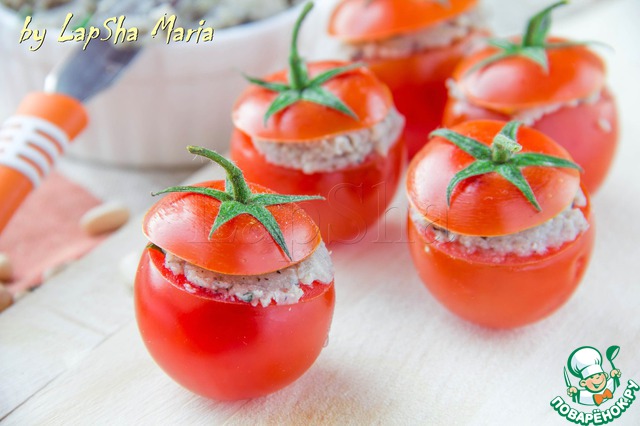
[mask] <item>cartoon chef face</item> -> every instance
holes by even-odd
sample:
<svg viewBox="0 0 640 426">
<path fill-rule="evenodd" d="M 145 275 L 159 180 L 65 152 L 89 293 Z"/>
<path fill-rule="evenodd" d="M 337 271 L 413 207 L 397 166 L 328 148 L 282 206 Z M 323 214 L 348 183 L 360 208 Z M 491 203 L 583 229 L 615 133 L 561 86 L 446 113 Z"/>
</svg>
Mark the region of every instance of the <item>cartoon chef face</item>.
<svg viewBox="0 0 640 426">
<path fill-rule="evenodd" d="M 584 379 L 579 382 L 580 386 L 584 387 L 589 391 L 593 393 L 598 393 L 602 391 L 606 388 L 607 384 L 608 376 L 606 373 L 596 373 Z"/>
<path fill-rule="evenodd" d="M 577 349 L 570 355 L 567 366 L 570 372 L 576 377 L 581 378 L 580 385 L 589 391 L 595 393 L 599 392 L 605 389 L 607 385 L 608 376 L 602 368 L 602 356 L 598 350 L 592 347 L 585 346 Z"/>
</svg>

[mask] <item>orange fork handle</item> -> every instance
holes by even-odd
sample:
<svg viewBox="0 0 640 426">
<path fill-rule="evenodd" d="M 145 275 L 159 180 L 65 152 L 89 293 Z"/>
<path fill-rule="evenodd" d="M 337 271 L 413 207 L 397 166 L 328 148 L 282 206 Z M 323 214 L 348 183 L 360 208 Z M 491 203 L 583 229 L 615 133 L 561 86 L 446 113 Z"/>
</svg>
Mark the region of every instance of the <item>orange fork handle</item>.
<svg viewBox="0 0 640 426">
<path fill-rule="evenodd" d="M 86 111 L 80 102 L 75 99 L 65 95 L 48 93 L 31 93 L 24 99 L 17 109 L 16 116 L 31 117 L 42 119 L 47 121 L 66 134 L 69 140 L 74 139 L 86 126 L 88 122 Z M 31 179 L 15 168 L 0 163 L 0 233 L 4 228 L 18 208 L 35 186 Z M 58 151 L 62 150 L 58 146 Z"/>
</svg>

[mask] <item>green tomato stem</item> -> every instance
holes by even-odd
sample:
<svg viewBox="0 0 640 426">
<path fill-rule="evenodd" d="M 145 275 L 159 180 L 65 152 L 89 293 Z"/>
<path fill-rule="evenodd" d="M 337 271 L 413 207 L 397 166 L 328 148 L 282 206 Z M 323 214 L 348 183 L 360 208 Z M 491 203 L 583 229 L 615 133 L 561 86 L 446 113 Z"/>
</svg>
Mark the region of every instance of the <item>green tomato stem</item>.
<svg viewBox="0 0 640 426">
<path fill-rule="evenodd" d="M 304 7 L 294 26 L 289 61 L 288 83 L 271 82 L 252 77 L 245 76 L 251 83 L 278 94 L 265 113 L 263 119 L 265 127 L 273 115 L 299 102 L 304 101 L 310 102 L 325 106 L 345 114 L 357 120 L 357 115 L 342 100 L 321 86 L 330 80 L 361 66 L 361 64 L 351 64 L 330 69 L 319 73 L 310 79 L 306 63 L 300 56 L 298 50 L 298 43 L 299 31 L 305 18 L 313 8 L 313 2 L 308 2 Z"/>
<path fill-rule="evenodd" d="M 512 159 L 515 153 L 519 152 L 522 148 L 522 146 L 516 142 L 501 134 L 498 134 L 494 139 L 491 148 L 491 160 L 495 163 L 499 164 L 503 164 L 507 162 Z"/>
<path fill-rule="evenodd" d="M 495 173 L 499 174 L 518 189 L 537 211 L 542 210 L 531 187 L 522 173 L 520 169 L 526 167 L 548 167 L 569 168 L 581 170 L 579 166 L 568 160 L 539 153 L 519 153 L 523 148 L 518 142 L 518 130 L 522 123 L 515 120 L 507 123 L 495 137 L 489 147 L 477 140 L 447 129 L 438 129 L 430 135 L 442 137 L 451 142 L 461 150 L 472 156 L 476 160 L 465 168 L 456 173 L 448 184 L 446 194 L 448 207 L 450 206 L 453 193 L 459 183 L 469 178 L 490 173 Z"/>
<path fill-rule="evenodd" d="M 308 14 L 313 8 L 313 3 L 309 1 L 304 7 L 294 26 L 292 38 L 291 49 L 289 59 L 290 70 L 289 75 L 290 84 L 292 89 L 300 91 L 306 87 L 308 83 L 306 73 L 302 68 L 306 66 L 299 55 L 298 48 L 298 44 L 299 32 L 302 24 Z"/>
<path fill-rule="evenodd" d="M 241 170 L 233 163 L 221 155 L 214 151 L 209 150 L 205 148 L 193 146 L 188 146 L 187 148 L 190 153 L 207 158 L 221 166 L 227 172 L 227 182 L 231 184 L 232 189 L 231 193 L 234 200 L 247 205 L 252 193 Z"/>
</svg>

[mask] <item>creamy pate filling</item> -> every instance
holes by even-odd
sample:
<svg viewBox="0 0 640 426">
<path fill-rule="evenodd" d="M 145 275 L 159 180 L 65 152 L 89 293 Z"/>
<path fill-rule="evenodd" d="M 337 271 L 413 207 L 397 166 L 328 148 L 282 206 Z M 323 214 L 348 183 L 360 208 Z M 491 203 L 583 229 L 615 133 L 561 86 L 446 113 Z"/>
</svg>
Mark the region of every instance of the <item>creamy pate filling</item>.
<svg viewBox="0 0 640 426">
<path fill-rule="evenodd" d="M 518 110 L 511 115 L 512 119 L 520 121 L 527 126 L 531 126 L 544 117 L 544 116 L 552 114 L 563 108 L 573 108 L 582 105 L 592 105 L 598 102 L 602 96 L 600 90 L 584 98 L 572 100 L 567 102 L 553 103 L 537 107 Z M 453 107 L 453 113 L 459 116 L 464 111 L 464 107 L 471 104 L 466 97 L 463 91 L 459 86 L 457 82 L 452 79 L 448 79 L 446 83 L 449 91 L 449 96 L 456 101 Z M 602 117 L 598 121 L 598 125 L 603 131 L 608 133 L 612 131 L 612 125 L 606 118 Z"/>
<path fill-rule="evenodd" d="M 165 265 L 174 275 L 184 275 L 188 283 L 183 286 L 187 291 L 196 292 L 196 288 L 200 287 L 214 292 L 229 300 L 243 301 L 255 306 L 259 304 L 265 307 L 274 302 L 280 305 L 295 304 L 300 300 L 304 293 L 301 285 L 311 286 L 315 281 L 328 286 L 333 280 L 334 274 L 333 265 L 328 250 L 322 242 L 313 253 L 306 259 L 292 266 L 270 273 L 259 275 L 240 276 L 221 274 L 196 266 L 172 254 L 167 252 L 165 256 Z"/>
<path fill-rule="evenodd" d="M 267 162 L 284 167 L 300 170 L 307 174 L 340 170 L 360 164 L 374 151 L 382 156 L 387 156 L 389 150 L 398 141 L 404 126 L 404 117 L 393 107 L 384 119 L 369 128 L 347 133 L 336 135 L 323 139 L 293 143 L 253 139 L 253 143 L 255 147 L 265 158 Z"/>
<path fill-rule="evenodd" d="M 342 43 L 342 48 L 347 56 L 354 60 L 391 59 L 406 57 L 419 52 L 448 46 L 465 37 L 474 31 L 484 28 L 484 18 L 479 8 L 475 10 L 462 14 L 419 31 L 400 35 L 382 40 L 356 43 Z"/>
<path fill-rule="evenodd" d="M 488 251 L 495 256 L 496 261 L 501 260 L 506 254 L 513 254 L 524 257 L 536 254 L 540 255 L 545 254 L 548 250 L 557 248 L 568 242 L 573 241 L 589 228 L 589 224 L 580 208 L 586 206 L 587 200 L 581 189 L 577 194 L 572 204 L 559 214 L 547 221 L 535 227 L 510 235 L 490 237 L 461 235 L 436 226 L 427 219 L 414 207 L 410 206 L 410 218 L 420 233 L 424 234 L 430 228 L 433 232 L 435 241 L 443 243 L 456 243 L 463 247 L 467 253 L 471 254 L 481 251 Z M 425 250 L 429 249 L 427 244 Z"/>
</svg>

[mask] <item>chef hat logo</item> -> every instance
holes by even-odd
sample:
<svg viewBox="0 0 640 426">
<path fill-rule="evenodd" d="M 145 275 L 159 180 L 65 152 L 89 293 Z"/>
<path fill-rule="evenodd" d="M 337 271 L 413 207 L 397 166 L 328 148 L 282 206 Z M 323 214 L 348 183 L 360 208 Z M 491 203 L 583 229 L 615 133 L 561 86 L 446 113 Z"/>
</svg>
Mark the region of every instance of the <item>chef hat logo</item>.
<svg viewBox="0 0 640 426">
<path fill-rule="evenodd" d="M 572 375 L 581 379 L 585 379 L 595 374 L 604 373 L 602 366 L 602 354 L 596 349 L 589 346 L 583 346 L 573 351 L 569 357 L 567 366 Z"/>
</svg>

